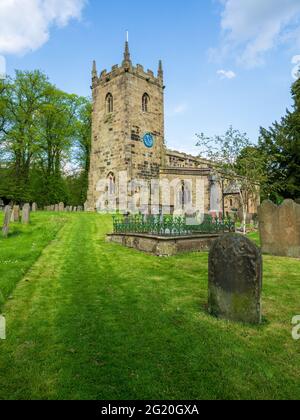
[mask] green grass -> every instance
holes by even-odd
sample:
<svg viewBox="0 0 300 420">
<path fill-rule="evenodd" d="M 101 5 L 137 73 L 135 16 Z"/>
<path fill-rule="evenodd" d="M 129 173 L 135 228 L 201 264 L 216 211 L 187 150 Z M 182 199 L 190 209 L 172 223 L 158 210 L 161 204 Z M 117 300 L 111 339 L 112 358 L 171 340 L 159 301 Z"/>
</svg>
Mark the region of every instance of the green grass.
<svg viewBox="0 0 300 420">
<path fill-rule="evenodd" d="M 50 228 L 51 217 L 56 219 L 56 237 L 44 242 L 45 248 L 23 268 L 26 272 L 3 309 L 7 320 L 7 340 L 0 342 L 0 398 L 17 399 L 300 399 L 300 342 L 293 341 L 291 335 L 291 319 L 300 312 L 300 260 L 265 256 L 264 261 L 264 288 L 263 301 L 264 323 L 258 327 L 219 321 L 207 314 L 207 254 L 187 254 L 165 259 L 161 259 L 116 245 L 105 243 L 105 233 L 111 230 L 111 217 L 88 214 L 70 214 L 59 216 L 39 213 L 33 216 L 33 223 L 28 229 L 28 236 L 36 230 L 35 243 L 45 230 Z M 16 260 L 21 260 L 22 249 L 25 255 L 28 249 L 15 246 Z M 6 271 L 11 269 L 1 264 L 0 288 Z M 0 261 L 5 248 L 7 243 L 1 242 Z M 9 259 L 15 259 L 12 246 Z M 21 240 L 22 233 L 15 240 Z"/>
<path fill-rule="evenodd" d="M 4 302 L 9 296 L 14 289 L 18 281 L 25 275 L 27 271 L 40 256 L 42 251 L 56 236 L 58 232 L 67 219 L 46 213 L 40 213 L 37 215 L 33 215 L 31 225 L 27 226 L 19 223 L 10 223 L 10 233 L 8 238 L 4 239 L 0 230 L 0 309 Z M 3 213 L 0 213 L 0 225 L 2 228 L 3 222 Z"/>
</svg>

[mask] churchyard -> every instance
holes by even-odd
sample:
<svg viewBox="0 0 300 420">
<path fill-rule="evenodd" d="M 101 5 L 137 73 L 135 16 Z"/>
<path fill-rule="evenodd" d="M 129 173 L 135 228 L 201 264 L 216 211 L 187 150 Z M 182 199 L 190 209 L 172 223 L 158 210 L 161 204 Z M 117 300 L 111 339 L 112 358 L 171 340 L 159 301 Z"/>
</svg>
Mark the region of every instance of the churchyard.
<svg viewBox="0 0 300 420">
<path fill-rule="evenodd" d="M 11 221 L 7 238 L 0 236 L 0 312 L 6 318 L 6 340 L 0 340 L 0 399 L 19 399 L 298 399 L 300 395 L 299 341 L 293 332 L 292 319 L 300 314 L 299 299 L 299 283 L 300 259 L 263 255 L 262 321 L 257 325 L 219 319 L 210 311 L 208 296 L 208 279 L 216 278 L 219 268 L 215 265 L 213 275 L 209 271 L 208 252 L 191 252 L 163 258 L 107 241 L 106 235 L 113 231 L 112 216 L 79 212 L 32 211 L 29 223 Z M 249 247 L 246 255 L 256 255 L 255 247 L 248 243 L 239 245 L 243 249 Z M 251 242 L 260 245 L 258 231 L 247 235 Z M 0 211 L 0 225 L 3 225 L 4 213 Z"/>
</svg>

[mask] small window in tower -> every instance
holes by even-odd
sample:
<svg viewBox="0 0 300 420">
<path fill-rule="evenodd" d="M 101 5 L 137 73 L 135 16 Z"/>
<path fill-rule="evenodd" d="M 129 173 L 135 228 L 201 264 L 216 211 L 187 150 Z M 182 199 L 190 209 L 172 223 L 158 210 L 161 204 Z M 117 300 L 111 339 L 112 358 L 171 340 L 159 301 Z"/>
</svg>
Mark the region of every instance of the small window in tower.
<svg viewBox="0 0 300 420">
<path fill-rule="evenodd" d="M 113 173 L 109 173 L 108 177 L 107 178 L 107 190 L 110 196 L 115 194 L 115 177 Z"/>
<path fill-rule="evenodd" d="M 112 113 L 113 111 L 113 97 L 111 93 L 108 93 L 106 97 L 106 112 L 108 113 Z"/>
<path fill-rule="evenodd" d="M 149 112 L 149 106 L 150 98 L 148 94 L 146 93 L 145 93 L 142 98 L 142 111 L 145 112 Z"/>
</svg>

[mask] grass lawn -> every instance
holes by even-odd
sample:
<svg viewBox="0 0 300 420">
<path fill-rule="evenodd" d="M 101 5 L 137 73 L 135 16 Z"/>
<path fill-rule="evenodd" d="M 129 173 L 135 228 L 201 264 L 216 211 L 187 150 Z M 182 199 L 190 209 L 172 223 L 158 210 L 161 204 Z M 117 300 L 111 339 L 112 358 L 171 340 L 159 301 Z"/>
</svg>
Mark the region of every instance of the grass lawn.
<svg viewBox="0 0 300 420">
<path fill-rule="evenodd" d="M 264 257 L 264 288 L 263 301 L 264 323 L 258 327 L 219 321 L 207 314 L 207 254 L 189 254 L 163 259 L 111 244 L 105 243 L 105 234 L 111 230 L 111 217 L 93 214 L 64 214 L 38 213 L 32 215 L 32 225 L 24 228 L 15 225 L 9 240 L 0 239 L 0 288 L 4 297 L 10 296 L 2 309 L 7 321 L 7 341 L 0 341 L 0 399 L 300 399 L 300 342 L 291 340 L 292 318 L 300 313 L 300 261 L 286 258 Z"/>
</svg>

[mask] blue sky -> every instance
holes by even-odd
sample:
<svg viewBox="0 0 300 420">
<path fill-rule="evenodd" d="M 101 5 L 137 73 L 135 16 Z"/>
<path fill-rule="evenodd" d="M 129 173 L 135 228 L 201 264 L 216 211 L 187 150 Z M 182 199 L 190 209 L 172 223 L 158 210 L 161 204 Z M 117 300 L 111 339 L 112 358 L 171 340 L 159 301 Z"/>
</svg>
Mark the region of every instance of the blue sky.
<svg viewBox="0 0 300 420">
<path fill-rule="evenodd" d="M 163 59 L 166 88 L 165 92 L 166 138 L 168 148 L 197 153 L 195 133 L 203 132 L 208 135 L 221 134 L 231 125 L 247 133 L 252 141 L 257 141 L 260 126 L 269 126 L 275 119 L 279 119 L 291 105 L 290 87 L 293 81 L 292 70 L 300 61 L 300 0 L 152 0 L 151 3 L 134 0 L 107 2 L 96 0 L 0 0 L 0 54 L 6 58 L 8 74 L 12 74 L 14 69 L 40 69 L 47 73 L 51 81 L 64 90 L 86 96 L 90 94 L 90 76 L 92 59 L 96 59 L 99 71 L 121 62 L 126 29 L 129 31 L 132 60 L 156 71 L 159 59 Z"/>
</svg>

